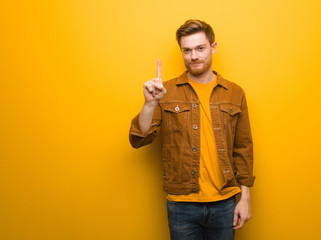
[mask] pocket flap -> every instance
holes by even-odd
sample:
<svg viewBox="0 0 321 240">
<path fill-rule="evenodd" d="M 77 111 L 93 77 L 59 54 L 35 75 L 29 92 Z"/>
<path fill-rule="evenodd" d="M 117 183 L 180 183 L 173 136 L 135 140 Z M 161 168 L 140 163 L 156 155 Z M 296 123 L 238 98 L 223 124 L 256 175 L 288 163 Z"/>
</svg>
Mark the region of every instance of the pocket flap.
<svg viewBox="0 0 321 240">
<path fill-rule="evenodd" d="M 189 111 L 191 107 L 190 104 L 184 103 L 167 103 L 165 104 L 164 105 L 164 110 L 169 112 L 176 113 L 180 113 L 185 111 Z"/>
<path fill-rule="evenodd" d="M 234 115 L 241 112 L 241 109 L 237 106 L 233 104 L 227 103 L 223 103 L 225 104 L 221 104 L 220 107 L 221 111 L 223 111 L 231 115 Z"/>
</svg>

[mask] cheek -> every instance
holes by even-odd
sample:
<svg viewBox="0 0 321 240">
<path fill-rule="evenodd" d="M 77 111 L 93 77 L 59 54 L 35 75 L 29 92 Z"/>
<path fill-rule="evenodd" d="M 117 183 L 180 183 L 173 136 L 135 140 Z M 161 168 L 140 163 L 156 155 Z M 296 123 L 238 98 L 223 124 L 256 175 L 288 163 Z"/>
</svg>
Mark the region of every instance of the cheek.
<svg viewBox="0 0 321 240">
<path fill-rule="evenodd" d="M 184 55 L 186 56 L 183 56 L 185 62 L 189 62 L 189 60 L 190 60 L 188 56 Z"/>
<path fill-rule="evenodd" d="M 204 54 L 203 57 L 204 60 L 209 60 L 211 58 L 211 54 Z"/>
<path fill-rule="evenodd" d="M 211 56 L 210 52 L 204 52 L 203 51 L 202 56 L 207 59 L 208 58 Z"/>
</svg>

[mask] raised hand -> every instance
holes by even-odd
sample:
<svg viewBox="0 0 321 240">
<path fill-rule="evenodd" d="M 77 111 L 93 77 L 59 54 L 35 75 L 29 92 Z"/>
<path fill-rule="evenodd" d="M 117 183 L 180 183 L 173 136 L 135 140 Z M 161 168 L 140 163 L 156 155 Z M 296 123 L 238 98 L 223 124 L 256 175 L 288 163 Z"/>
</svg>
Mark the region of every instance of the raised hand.
<svg viewBox="0 0 321 240">
<path fill-rule="evenodd" d="M 155 78 L 149 81 L 145 82 L 143 88 L 145 99 L 145 103 L 156 105 L 157 105 L 158 101 L 166 94 L 166 90 L 163 85 L 162 81 L 161 72 L 161 62 L 159 58 L 157 61 L 157 78 Z"/>
</svg>

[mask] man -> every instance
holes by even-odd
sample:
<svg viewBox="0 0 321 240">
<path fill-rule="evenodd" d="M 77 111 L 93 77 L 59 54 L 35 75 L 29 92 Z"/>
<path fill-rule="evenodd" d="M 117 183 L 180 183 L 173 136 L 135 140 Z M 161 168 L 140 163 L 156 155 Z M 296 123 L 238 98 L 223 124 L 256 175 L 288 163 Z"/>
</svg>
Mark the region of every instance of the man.
<svg viewBox="0 0 321 240">
<path fill-rule="evenodd" d="M 143 89 L 145 98 L 145 102 L 140 113 L 133 119 L 130 130 L 130 141 L 133 147 L 137 148 L 151 143 L 156 136 L 157 132 L 162 128 L 162 161 L 164 173 L 164 190 L 168 193 L 167 200 L 167 209 L 171 239 L 197 240 L 204 239 L 227 240 L 234 239 L 234 230 L 242 228 L 245 222 L 251 218 L 250 195 L 250 187 L 254 184 L 252 140 L 245 95 L 242 89 L 234 83 L 227 80 L 211 69 L 212 63 L 212 56 L 215 52 L 217 46 L 214 33 L 210 25 L 200 20 L 188 20 L 177 30 L 176 35 L 184 60 L 187 71 L 177 78 L 163 83 L 161 75 L 161 61 L 157 61 L 157 77 L 145 83 Z M 236 205 L 235 195 L 241 192 L 241 197 Z"/>
</svg>

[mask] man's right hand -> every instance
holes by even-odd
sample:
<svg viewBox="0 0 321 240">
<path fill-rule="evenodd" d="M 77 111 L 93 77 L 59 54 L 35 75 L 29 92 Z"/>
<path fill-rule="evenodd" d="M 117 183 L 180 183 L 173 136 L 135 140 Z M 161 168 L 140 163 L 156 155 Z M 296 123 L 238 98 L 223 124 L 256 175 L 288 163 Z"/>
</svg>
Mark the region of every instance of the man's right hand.
<svg viewBox="0 0 321 240">
<path fill-rule="evenodd" d="M 149 81 L 145 82 L 143 88 L 145 100 L 145 104 L 156 106 L 157 105 L 159 100 L 166 94 L 166 90 L 163 85 L 162 81 L 161 72 L 161 62 L 159 58 L 157 61 L 157 78 L 155 78 Z"/>
</svg>

